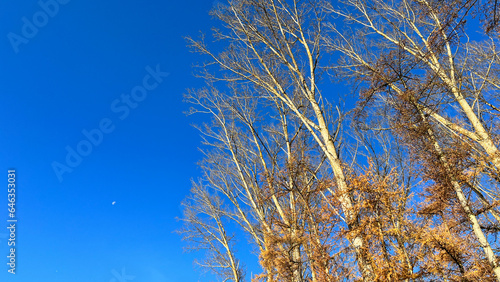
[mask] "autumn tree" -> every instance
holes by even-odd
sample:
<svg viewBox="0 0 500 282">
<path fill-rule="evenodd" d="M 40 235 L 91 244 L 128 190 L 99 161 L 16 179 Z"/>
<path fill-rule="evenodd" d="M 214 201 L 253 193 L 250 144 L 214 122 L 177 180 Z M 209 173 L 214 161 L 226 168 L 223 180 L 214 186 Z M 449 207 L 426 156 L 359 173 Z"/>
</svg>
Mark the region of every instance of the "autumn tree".
<svg viewBox="0 0 500 282">
<path fill-rule="evenodd" d="M 335 1 L 234 0 L 216 5 L 211 14 L 221 23 L 212 36 L 218 42 L 212 46 L 204 36 L 200 39 L 188 38 L 189 46 L 209 60 L 200 65 L 197 75 L 206 81 L 206 88 L 190 90 L 185 99 L 193 106 L 191 113 L 209 114 L 210 122 L 198 127 L 204 139 L 202 175 L 185 204 L 185 239 L 207 252 L 209 260 L 204 264 L 226 280 L 243 281 L 243 270 L 235 250 L 236 239 L 229 230 L 237 228 L 248 237 L 262 267 L 262 273 L 252 278 L 264 281 L 500 281 L 496 237 L 500 229 L 499 199 L 500 163 L 498 120 L 500 113 L 497 94 L 500 87 L 498 47 L 498 9 L 496 1 L 413 1 L 351 0 Z M 470 32 L 480 28 L 479 36 Z"/>
<path fill-rule="evenodd" d="M 486 44 L 470 42 L 467 21 L 473 20 L 470 15 L 479 5 L 477 1 L 404 1 L 398 2 L 376 1 L 342 1 L 342 8 L 331 7 L 331 13 L 344 19 L 348 28 L 357 27 L 356 33 L 348 34 L 331 23 L 330 28 L 336 36 L 328 39 L 331 49 L 343 54 L 340 68 L 347 74 L 367 83 L 367 89 L 362 94 L 361 104 L 367 104 L 375 100 L 381 101 L 391 106 L 396 114 L 393 118 L 394 133 L 405 139 L 414 158 L 420 161 L 424 180 L 430 180 L 435 183 L 429 187 L 426 201 L 432 201 L 440 197 L 440 203 L 451 207 L 457 203 L 463 216 L 458 222 L 466 222 L 476 241 L 473 245 L 483 249 L 483 254 L 496 278 L 500 280 L 500 269 L 488 236 L 489 231 L 482 225 L 480 216 L 485 216 L 485 212 L 476 212 L 476 198 L 482 206 L 479 210 L 487 211 L 496 219 L 495 201 L 477 186 L 486 182 L 470 179 L 470 173 L 495 180 L 499 168 L 498 133 L 495 128 L 497 121 L 495 90 L 496 70 L 498 63 L 496 57 L 495 37 L 484 33 Z M 467 252 L 456 251 L 455 261 L 460 271 L 459 276 L 466 277 L 467 271 L 457 257 L 468 257 Z M 457 220 L 443 216 L 442 223 L 448 225 Z M 482 220 L 489 220 L 487 216 Z"/>
<path fill-rule="evenodd" d="M 199 128 L 203 133 L 206 145 L 213 149 L 203 151 L 206 157 L 201 163 L 208 188 L 225 199 L 231 205 L 225 214 L 245 231 L 254 243 L 265 271 L 260 277 L 268 281 L 305 281 L 310 277 L 317 282 L 317 272 L 323 272 L 330 267 L 327 263 L 329 246 L 332 242 L 327 233 L 321 234 L 316 217 L 322 207 L 321 202 L 323 198 L 321 195 L 327 187 L 323 182 L 330 177 L 329 172 L 325 172 L 325 158 L 323 153 L 306 132 L 303 126 L 278 100 L 271 101 L 259 97 L 260 94 L 247 87 L 242 88 L 231 85 L 225 93 L 213 87 L 193 91 L 185 97 L 194 105 L 192 112 L 200 112 L 209 113 L 213 118 L 213 122 Z M 314 239 L 313 246 L 304 236 Z M 315 270 L 311 270 L 311 265 L 316 266 Z"/>
<path fill-rule="evenodd" d="M 282 1 L 243 0 L 245 1 L 232 1 L 227 5 L 219 4 L 212 14 L 225 25 L 223 30 L 217 30 L 215 37 L 229 43 L 227 50 L 219 55 L 211 51 L 203 41 L 191 40 L 192 48 L 211 57 L 211 64 L 217 64 L 223 72 L 219 75 L 208 72 L 205 77 L 212 80 L 239 81 L 249 83 L 258 88 L 261 95 L 284 105 L 291 114 L 298 118 L 305 129 L 318 145 L 324 154 L 335 179 L 335 187 L 328 187 L 329 193 L 338 195 L 345 221 L 351 230 L 356 230 L 358 224 L 352 198 L 349 191 L 335 139 L 335 125 L 325 114 L 325 102 L 318 88 L 319 83 L 320 59 L 323 53 L 322 42 L 321 44 L 325 3 L 321 1 L 307 2 L 294 1 L 290 3 Z M 350 242 L 356 254 L 360 272 L 365 280 L 372 280 L 374 275 L 371 264 L 366 257 L 364 242 L 361 234 L 355 234 Z"/>
</svg>

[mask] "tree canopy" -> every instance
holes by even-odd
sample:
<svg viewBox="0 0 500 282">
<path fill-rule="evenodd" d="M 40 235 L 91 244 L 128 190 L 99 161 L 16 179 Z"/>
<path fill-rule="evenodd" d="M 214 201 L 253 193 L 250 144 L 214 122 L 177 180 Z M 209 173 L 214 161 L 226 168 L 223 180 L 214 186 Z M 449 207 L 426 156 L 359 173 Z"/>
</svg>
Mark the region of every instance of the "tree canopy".
<svg viewBox="0 0 500 282">
<path fill-rule="evenodd" d="M 263 271 L 250 278 L 257 281 L 500 281 L 499 248 L 497 237 L 500 230 L 499 200 L 500 162 L 498 125 L 500 114 L 499 8 L 496 1 L 421 0 L 415 1 L 349 0 L 339 1 L 233 0 L 215 5 L 211 15 L 220 22 L 209 37 L 187 38 L 191 49 L 202 54 L 205 61 L 198 66 L 197 75 L 207 83 L 205 88 L 188 90 L 186 101 L 192 105 L 191 113 L 208 114 L 207 123 L 197 126 L 204 138 L 204 159 L 200 161 L 203 177 L 193 182 L 191 194 L 184 202 L 184 227 L 180 232 L 194 250 L 202 251 L 206 258 L 198 263 L 216 273 L 222 281 L 245 281 L 245 262 L 240 260 L 235 245 L 238 240 L 250 240 Z M 247 238 L 238 238 L 232 230 L 237 227 Z"/>
</svg>

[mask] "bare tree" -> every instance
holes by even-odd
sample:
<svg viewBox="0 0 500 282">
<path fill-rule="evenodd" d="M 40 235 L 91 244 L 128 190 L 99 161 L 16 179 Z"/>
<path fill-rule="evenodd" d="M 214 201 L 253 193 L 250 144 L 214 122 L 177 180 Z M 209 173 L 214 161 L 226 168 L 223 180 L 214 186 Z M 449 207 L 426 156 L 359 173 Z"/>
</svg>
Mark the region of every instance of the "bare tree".
<svg viewBox="0 0 500 282">
<path fill-rule="evenodd" d="M 206 158 L 201 164 L 210 188 L 226 198 L 234 209 L 229 216 L 250 235 L 258 250 L 264 271 L 260 278 L 271 281 L 315 281 L 331 275 L 330 251 L 334 242 L 330 229 L 337 228 L 333 223 L 334 218 L 328 218 L 328 223 L 333 225 L 327 229 L 322 228 L 318 215 L 324 208 L 324 193 L 330 184 L 331 173 L 325 170 L 325 155 L 299 120 L 278 100 L 259 97 L 261 94 L 247 87 L 237 87 L 231 84 L 227 94 L 212 87 L 192 92 L 186 96 L 188 101 L 195 105 L 192 112 L 202 112 L 211 114 L 214 122 L 200 128 L 206 138 L 205 143 L 214 149 L 205 152 Z"/>
<path fill-rule="evenodd" d="M 336 131 L 332 120 L 328 120 L 323 99 L 318 89 L 318 75 L 320 59 L 323 50 L 321 43 L 322 22 L 324 15 L 324 3 L 320 1 L 303 2 L 295 1 L 289 3 L 282 1 L 240 0 L 242 1 L 232 1 L 227 5 L 219 5 L 212 14 L 226 25 L 224 31 L 216 31 L 216 38 L 227 41 L 230 45 L 226 51 L 218 55 L 209 50 L 203 41 L 190 40 L 194 49 L 211 57 L 211 64 L 217 64 L 225 72 L 224 76 L 215 76 L 210 73 L 205 73 L 205 78 L 217 81 L 221 80 L 251 83 L 254 87 L 258 87 L 263 96 L 283 104 L 291 114 L 297 117 L 322 150 L 335 177 L 335 187 L 328 187 L 329 192 L 338 196 L 346 223 L 352 232 L 356 233 L 358 223 L 356 217 L 355 205 L 349 191 L 342 165 L 335 142 Z M 364 279 L 368 281 L 373 279 L 373 270 L 366 254 L 362 234 L 355 234 L 352 238 L 351 243 L 356 253 L 358 265 Z"/>
<path fill-rule="evenodd" d="M 178 232 L 183 235 L 183 239 L 191 242 L 191 248 L 198 251 L 203 249 L 206 254 L 206 260 L 196 262 L 202 267 L 211 270 L 219 276 L 222 281 L 232 281 L 237 282 L 244 281 L 243 272 L 239 262 L 235 257 L 233 236 L 227 233 L 227 215 L 223 208 L 222 200 L 218 196 L 211 194 L 202 183 L 193 183 L 190 197 L 184 201 L 184 215 L 182 219 L 186 226 Z"/>
</svg>

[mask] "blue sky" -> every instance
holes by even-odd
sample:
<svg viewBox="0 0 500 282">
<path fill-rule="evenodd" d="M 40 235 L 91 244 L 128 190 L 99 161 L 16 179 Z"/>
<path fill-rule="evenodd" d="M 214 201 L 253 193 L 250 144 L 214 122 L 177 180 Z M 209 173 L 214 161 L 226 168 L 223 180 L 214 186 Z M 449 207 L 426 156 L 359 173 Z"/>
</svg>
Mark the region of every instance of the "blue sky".
<svg viewBox="0 0 500 282">
<path fill-rule="evenodd" d="M 183 254 L 181 238 L 172 232 L 180 226 L 175 217 L 180 216 L 180 203 L 189 191 L 189 180 L 199 174 L 196 163 L 201 157 L 197 150 L 200 145 L 199 133 L 189 125 L 196 122 L 199 117 L 187 117 L 182 113 L 189 107 L 181 101 L 186 88 L 197 87 L 203 83 L 192 76 L 192 65 L 203 59 L 186 48 L 184 36 L 207 32 L 214 23 L 208 14 L 213 2 L 198 0 L 170 1 L 151 0 L 133 1 L 61 0 L 48 8 L 51 15 L 44 18 L 42 6 L 36 0 L 26 1 L 2 1 L 0 9 L 0 72 L 0 87 L 3 101 L 0 105 L 0 173 L 4 174 L 4 188 L 0 188 L 0 252 L 0 281 L 26 281 L 55 282 L 124 281 L 122 272 L 135 281 L 208 281 L 213 279 L 193 270 L 193 254 Z M 16 232 L 16 275 L 9 274 L 7 264 L 7 169 L 16 168 L 17 227 Z M 70 165 L 66 160 L 69 148 L 88 154 Z M 96 134 L 93 145 L 81 131 L 102 130 L 102 122 L 109 133 Z M 121 99 L 133 91 L 141 100 L 131 106 Z M 59 178 L 53 167 L 54 161 L 70 170 L 59 170 Z M 154 78 L 150 70 L 170 74 Z M 145 80 L 150 89 L 145 95 L 141 91 Z M 35 20 L 41 27 L 29 30 Z M 123 107 L 129 108 L 127 116 Z"/>
</svg>

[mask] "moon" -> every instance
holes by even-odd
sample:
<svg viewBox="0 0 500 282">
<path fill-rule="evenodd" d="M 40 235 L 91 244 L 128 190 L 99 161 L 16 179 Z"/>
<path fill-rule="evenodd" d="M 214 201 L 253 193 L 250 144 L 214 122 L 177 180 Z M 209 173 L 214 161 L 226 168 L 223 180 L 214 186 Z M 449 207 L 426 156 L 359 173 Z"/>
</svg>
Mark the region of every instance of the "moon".
<svg viewBox="0 0 500 282">
<path fill-rule="evenodd" d="M 116 201 L 114 201 L 110 204 L 115 205 L 116 203 Z"/>
</svg>

